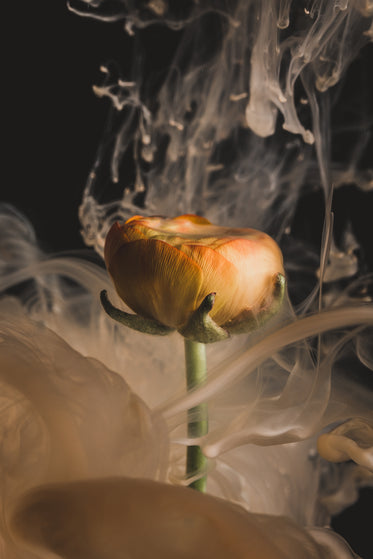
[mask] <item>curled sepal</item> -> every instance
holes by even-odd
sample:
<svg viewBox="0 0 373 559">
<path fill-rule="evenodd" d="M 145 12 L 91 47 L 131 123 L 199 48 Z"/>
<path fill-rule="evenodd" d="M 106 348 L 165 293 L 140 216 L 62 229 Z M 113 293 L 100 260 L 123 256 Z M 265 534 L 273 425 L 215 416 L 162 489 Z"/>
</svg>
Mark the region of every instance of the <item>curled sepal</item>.
<svg viewBox="0 0 373 559">
<path fill-rule="evenodd" d="M 255 314 L 249 310 L 242 312 L 236 320 L 224 324 L 223 327 L 225 329 L 231 334 L 249 333 L 257 329 L 262 326 L 280 310 L 284 297 L 286 289 L 286 280 L 284 275 L 280 273 L 273 276 L 273 288 L 271 304 Z"/>
<path fill-rule="evenodd" d="M 101 290 L 100 297 L 101 303 L 106 313 L 115 320 L 136 331 L 153 335 L 169 335 L 174 329 L 168 327 L 161 324 L 156 320 L 145 318 L 135 314 L 129 314 L 113 306 L 109 300 L 106 290 Z"/>
<path fill-rule="evenodd" d="M 214 304 L 216 293 L 211 293 L 205 297 L 198 309 L 193 312 L 187 322 L 182 328 L 178 330 L 181 335 L 190 340 L 206 344 L 220 341 L 229 337 L 229 333 L 225 330 L 216 324 L 209 314 Z"/>
</svg>

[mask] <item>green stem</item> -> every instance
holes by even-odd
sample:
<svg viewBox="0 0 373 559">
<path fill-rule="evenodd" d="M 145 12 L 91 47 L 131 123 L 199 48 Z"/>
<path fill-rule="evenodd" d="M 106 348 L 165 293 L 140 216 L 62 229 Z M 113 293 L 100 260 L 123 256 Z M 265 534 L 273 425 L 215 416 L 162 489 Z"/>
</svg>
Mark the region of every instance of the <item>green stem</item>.
<svg viewBox="0 0 373 559">
<path fill-rule="evenodd" d="M 206 381 L 206 353 L 205 344 L 184 338 L 187 389 L 190 390 L 202 384 Z M 199 445 L 193 445 L 187 447 L 187 459 L 186 472 L 187 476 L 194 476 L 200 472 L 204 472 L 200 478 L 190 484 L 190 487 L 202 492 L 206 492 L 206 486 L 207 478 L 206 474 L 207 460 L 203 454 Z M 198 438 L 207 434 L 208 430 L 208 413 L 207 404 L 201 404 L 188 410 L 188 436 L 191 438 Z"/>
</svg>

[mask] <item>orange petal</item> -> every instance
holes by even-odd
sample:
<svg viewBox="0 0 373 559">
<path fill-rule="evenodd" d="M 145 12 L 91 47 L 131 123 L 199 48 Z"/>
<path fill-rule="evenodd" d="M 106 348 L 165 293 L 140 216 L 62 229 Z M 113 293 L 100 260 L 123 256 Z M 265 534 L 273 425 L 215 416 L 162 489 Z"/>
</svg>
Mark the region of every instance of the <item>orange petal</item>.
<svg viewBox="0 0 373 559">
<path fill-rule="evenodd" d="M 165 325 L 172 327 L 179 327 L 188 319 L 189 315 L 196 307 L 196 302 L 202 281 L 202 272 L 198 265 L 185 254 L 176 248 L 162 241 L 151 239 L 132 241 L 120 247 L 112 260 L 108 269 L 114 281 L 118 294 L 133 311 L 142 316 L 155 319 Z"/>
<path fill-rule="evenodd" d="M 119 222 L 114 223 L 107 234 L 105 242 L 104 257 L 107 268 L 108 268 L 113 257 L 122 245 L 132 241 L 150 238 L 157 234 L 149 228 L 144 222 L 145 218 L 136 215 L 127 220 L 124 224 L 119 224 Z"/>
<path fill-rule="evenodd" d="M 200 292 L 198 295 L 197 306 L 199 306 L 205 297 L 210 293 L 215 292 L 216 296 L 214 306 L 209 315 L 220 325 L 226 322 L 234 317 L 237 311 L 232 305 L 236 298 L 236 293 L 240 283 L 240 279 L 238 273 L 237 268 L 222 255 L 209 247 L 196 244 L 185 244 L 180 249 L 193 259 L 203 271 L 203 281 Z"/>
<path fill-rule="evenodd" d="M 255 312 L 266 305 L 267 300 L 272 297 L 272 292 L 273 288 L 272 279 L 275 274 L 280 273 L 284 274 L 282 254 L 277 244 L 268 235 L 262 234 L 256 239 L 247 239 L 241 238 L 230 240 L 215 249 L 228 260 L 237 268 L 240 279 L 240 285 L 237 295 L 237 300 L 232 303 L 238 312 L 239 307 L 243 310 L 252 310 Z"/>
<path fill-rule="evenodd" d="M 192 214 L 186 214 L 172 218 L 146 218 L 146 224 L 151 228 L 157 230 L 158 234 L 167 236 L 171 233 L 178 235 L 185 235 L 185 233 L 191 233 L 193 236 L 195 233 L 200 234 L 207 227 L 211 227 L 211 223 L 205 218 Z"/>
<path fill-rule="evenodd" d="M 144 218 L 140 216 L 136 216 L 135 215 L 136 219 L 132 218 L 126 221 L 123 227 L 129 240 L 133 241 L 143 239 L 148 239 L 161 237 L 157 228 L 157 226 L 162 219 L 163 218 Z"/>
<path fill-rule="evenodd" d="M 203 217 L 195 214 L 185 214 L 172 218 L 173 219 L 171 220 L 177 223 L 183 221 L 188 222 L 192 224 L 205 225 L 212 225 L 210 221 Z"/>
<path fill-rule="evenodd" d="M 110 229 L 106 237 L 104 251 L 104 257 L 107 269 L 113 257 L 124 241 L 123 238 L 121 226 L 118 222 L 115 222 Z"/>
<path fill-rule="evenodd" d="M 132 222 L 142 220 L 143 218 L 143 216 L 139 215 L 135 215 L 133 216 L 127 220 L 126 219 L 125 225 L 127 225 Z"/>
</svg>

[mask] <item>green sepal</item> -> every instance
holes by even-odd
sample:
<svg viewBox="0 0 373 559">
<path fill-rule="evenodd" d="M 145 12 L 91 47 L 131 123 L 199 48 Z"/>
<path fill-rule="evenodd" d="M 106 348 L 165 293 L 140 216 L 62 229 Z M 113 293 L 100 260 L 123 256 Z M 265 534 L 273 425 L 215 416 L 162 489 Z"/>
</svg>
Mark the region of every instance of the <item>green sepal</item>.
<svg viewBox="0 0 373 559">
<path fill-rule="evenodd" d="M 209 314 L 214 304 L 216 293 L 211 293 L 206 296 L 197 310 L 193 312 L 185 325 L 178 330 L 181 335 L 188 339 L 205 344 L 220 341 L 229 337 L 229 333 L 215 323 Z"/>
<path fill-rule="evenodd" d="M 125 312 L 113 306 L 109 300 L 106 290 L 101 290 L 100 297 L 101 303 L 106 313 L 115 320 L 136 331 L 153 335 L 162 335 L 160 336 L 168 335 L 175 330 L 163 325 L 157 321 L 139 316 L 140 315 L 130 314 Z"/>
</svg>

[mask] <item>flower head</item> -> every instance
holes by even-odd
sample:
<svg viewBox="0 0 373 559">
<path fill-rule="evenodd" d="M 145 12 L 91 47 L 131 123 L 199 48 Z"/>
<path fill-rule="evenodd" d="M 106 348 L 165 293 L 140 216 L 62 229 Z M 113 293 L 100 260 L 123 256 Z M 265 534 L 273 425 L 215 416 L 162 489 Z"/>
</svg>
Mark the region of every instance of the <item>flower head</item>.
<svg viewBox="0 0 373 559">
<path fill-rule="evenodd" d="M 284 273 L 282 254 L 274 240 L 263 232 L 252 229 L 215 226 L 206 219 L 195 215 L 184 215 L 172 218 L 134 216 L 121 225 L 115 222 L 107 236 L 105 246 L 105 262 L 119 295 L 128 306 L 140 316 L 151 319 L 171 328 L 182 329 L 207 296 L 213 293 L 217 295 L 209 315 L 217 325 L 229 331 L 247 319 L 269 310 L 273 302 L 276 278 Z"/>
</svg>

